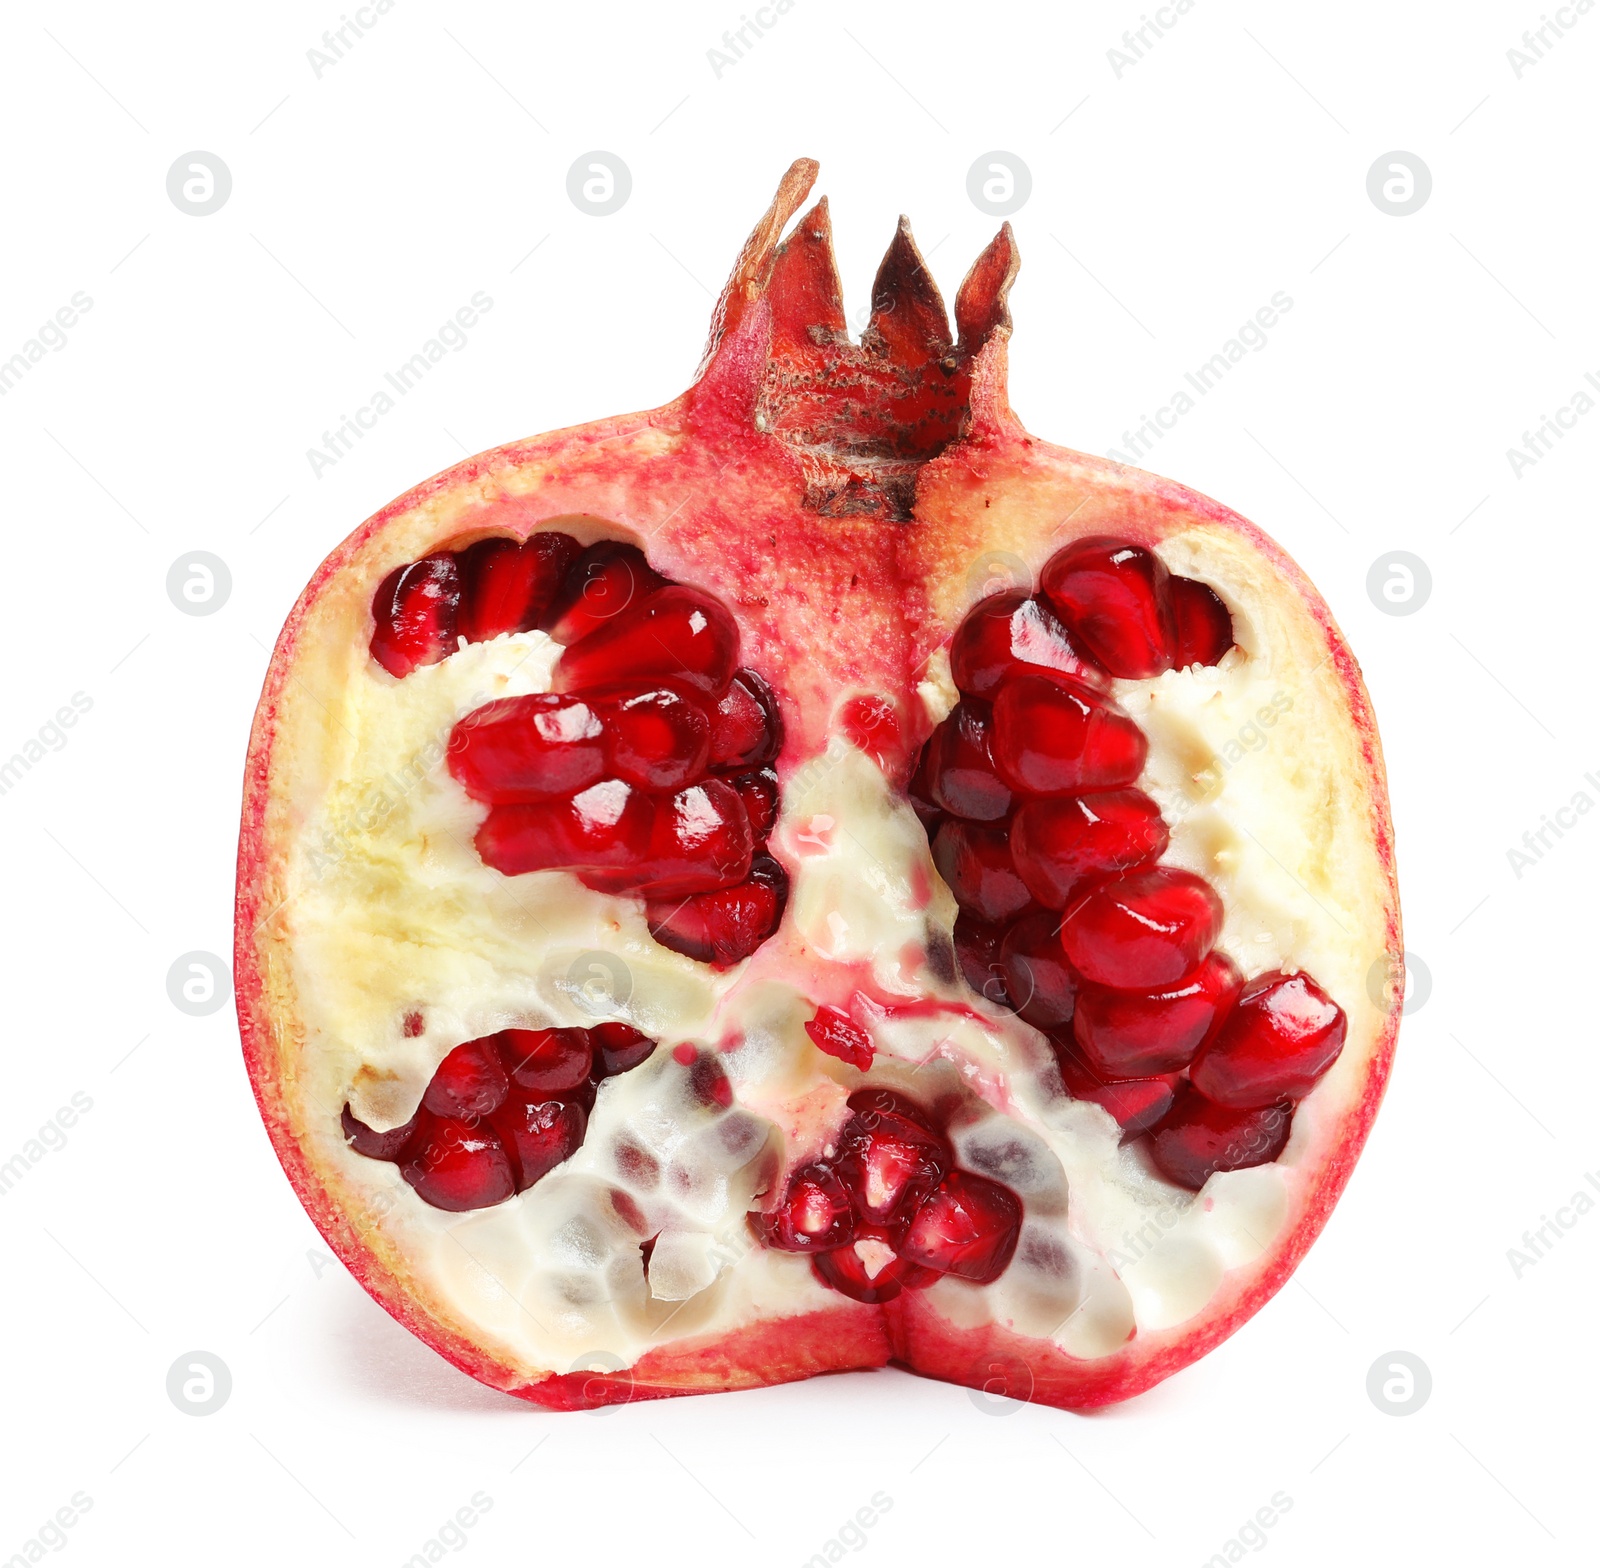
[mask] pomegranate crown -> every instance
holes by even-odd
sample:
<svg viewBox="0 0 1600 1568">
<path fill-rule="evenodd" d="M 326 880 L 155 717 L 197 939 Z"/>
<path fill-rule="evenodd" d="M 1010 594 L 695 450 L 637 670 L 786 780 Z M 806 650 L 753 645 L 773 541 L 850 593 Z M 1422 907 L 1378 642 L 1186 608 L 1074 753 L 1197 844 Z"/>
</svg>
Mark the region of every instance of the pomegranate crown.
<svg viewBox="0 0 1600 1568">
<path fill-rule="evenodd" d="M 851 341 L 844 312 L 826 197 L 820 199 L 783 239 L 783 230 L 813 186 L 820 165 L 800 158 L 785 173 L 771 204 L 748 238 L 719 300 L 696 384 L 701 395 L 735 394 L 742 417 L 793 449 L 806 476 L 805 505 L 824 516 L 875 515 L 896 521 L 909 521 L 917 471 L 952 442 L 1011 416 L 1005 400 L 1004 345 L 1011 332 L 1007 296 L 1019 264 L 1014 237 L 1007 223 L 974 263 L 956 293 L 953 333 L 946 308 L 903 214 L 873 283 L 870 319 L 858 342 Z"/>
</svg>

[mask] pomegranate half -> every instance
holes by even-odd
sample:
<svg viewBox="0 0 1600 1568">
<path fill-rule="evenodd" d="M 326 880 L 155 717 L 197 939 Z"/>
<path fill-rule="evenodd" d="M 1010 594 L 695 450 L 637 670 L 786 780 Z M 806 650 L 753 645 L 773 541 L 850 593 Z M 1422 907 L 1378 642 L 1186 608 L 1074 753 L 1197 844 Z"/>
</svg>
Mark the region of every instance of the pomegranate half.
<svg viewBox="0 0 1600 1568">
<path fill-rule="evenodd" d="M 1367 1134 L 1389 1071 L 1400 1009 L 1381 983 L 1402 946 L 1381 751 L 1360 673 L 1324 602 L 1283 551 L 1242 518 L 1179 485 L 1029 436 L 1005 398 L 1014 240 L 1004 228 L 960 285 L 953 328 L 903 219 L 874 285 L 872 320 L 858 343 L 847 336 L 824 202 L 782 235 L 817 173 L 799 161 L 738 257 L 695 385 L 669 405 L 506 446 L 456 465 L 382 509 L 324 561 L 288 618 L 269 667 L 249 749 L 239 863 L 236 989 L 247 1065 L 277 1155 L 327 1241 L 384 1308 L 458 1366 L 492 1386 L 555 1408 L 751 1386 L 891 1362 L 943 1379 L 1066 1406 L 1097 1407 L 1149 1388 L 1233 1332 L 1282 1285 L 1327 1218 Z"/>
</svg>

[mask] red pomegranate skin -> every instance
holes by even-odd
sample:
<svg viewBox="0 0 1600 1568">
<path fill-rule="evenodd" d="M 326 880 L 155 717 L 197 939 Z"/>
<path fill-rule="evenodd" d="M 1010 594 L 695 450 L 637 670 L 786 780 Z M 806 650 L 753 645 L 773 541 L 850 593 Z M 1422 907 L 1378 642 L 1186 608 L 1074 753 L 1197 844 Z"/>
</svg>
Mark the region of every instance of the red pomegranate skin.
<svg viewBox="0 0 1600 1568">
<path fill-rule="evenodd" d="M 831 1371 L 898 1363 L 926 1376 L 983 1388 L 995 1362 L 1026 1361 L 1036 1402 L 1083 1410 L 1130 1398 L 1191 1363 L 1238 1329 L 1283 1285 L 1328 1218 L 1368 1135 L 1391 1065 L 1400 1011 L 1391 1007 L 1349 1071 L 1356 1085 L 1310 1147 L 1281 1232 L 1257 1262 L 1230 1271 L 1202 1312 L 1183 1325 L 1136 1334 L 1119 1351 L 1087 1361 L 998 1324 L 962 1325 L 940 1311 L 938 1290 L 907 1289 L 877 1306 L 839 1298 L 720 1332 L 669 1340 L 620 1372 L 527 1371 L 478 1338 L 469 1324 L 410 1283 L 404 1255 L 362 1218 L 329 1157 L 305 1129 L 286 1040 L 296 1003 L 283 984 L 278 913 L 285 896 L 292 749 L 284 739 L 299 721 L 297 671 L 356 602 L 363 660 L 373 595 L 390 574 L 467 534 L 523 538 L 557 518 L 600 515 L 649 544 L 652 568 L 710 594 L 736 622 L 746 664 L 782 689 L 785 733 L 778 774 L 825 750 L 838 693 L 855 688 L 898 695 L 912 755 L 927 737 L 912 696 L 922 671 L 951 638 L 968 606 L 967 573 L 988 552 L 1024 552 L 1035 570 L 1061 543 L 1110 531 L 1149 549 L 1186 527 L 1246 551 L 1326 648 L 1327 679 L 1338 685 L 1352 767 L 1361 770 L 1371 855 L 1383 885 L 1374 938 L 1389 953 L 1403 950 L 1380 746 L 1358 666 L 1321 597 L 1279 546 L 1234 512 L 1178 484 L 1041 441 L 1024 430 L 1006 400 L 1007 292 L 1017 261 L 1008 227 L 979 259 L 955 300 L 955 370 L 944 384 L 925 382 L 883 416 L 885 426 L 917 433 L 906 451 L 854 465 L 790 439 L 814 411 L 802 396 L 777 396 L 769 370 L 777 351 L 816 367 L 845 323 L 836 288 L 815 258 L 830 251 L 825 205 L 807 215 L 786 248 L 776 242 L 814 180 L 815 164 L 794 166 L 745 249 L 719 306 L 705 362 L 691 389 L 665 406 L 495 448 L 431 478 L 374 514 L 321 564 L 286 621 L 267 674 L 247 757 L 237 896 L 236 995 L 247 1067 L 273 1145 L 302 1203 L 351 1272 L 388 1311 L 451 1362 L 491 1386 L 558 1410 L 767 1385 Z M 1183 647 L 1213 652 L 1220 636 L 1201 614 L 1186 619 Z M 448 639 L 423 594 L 413 613 L 418 638 Z M 906 353 L 907 317 L 876 322 L 889 353 Z"/>
</svg>

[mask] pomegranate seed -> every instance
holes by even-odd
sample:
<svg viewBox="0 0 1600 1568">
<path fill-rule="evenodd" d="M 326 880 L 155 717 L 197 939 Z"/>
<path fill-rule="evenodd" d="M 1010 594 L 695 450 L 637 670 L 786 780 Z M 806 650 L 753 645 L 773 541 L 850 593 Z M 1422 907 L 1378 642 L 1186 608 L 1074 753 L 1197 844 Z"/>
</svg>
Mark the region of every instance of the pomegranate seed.
<svg viewBox="0 0 1600 1568">
<path fill-rule="evenodd" d="M 712 716 L 710 756 L 710 766 L 718 771 L 748 768 L 773 761 L 782 747 L 782 726 L 776 699 L 767 683 L 754 670 L 742 669 L 737 671 Z"/>
<path fill-rule="evenodd" d="M 461 578 L 461 599 L 457 630 L 471 642 L 487 641 L 503 634 L 529 631 L 540 625 L 580 551 L 576 540 L 560 532 L 541 532 L 521 542 L 506 538 L 481 539 L 458 555 Z"/>
<path fill-rule="evenodd" d="M 529 803 L 573 794 L 599 782 L 605 775 L 604 731 L 598 713 L 584 700 L 552 693 L 498 699 L 474 710 L 454 726 L 447 753 L 449 771 L 473 798 L 496 804 Z"/>
<path fill-rule="evenodd" d="M 739 630 L 731 614 L 717 598 L 690 587 L 668 586 L 656 591 L 592 631 L 565 651 L 554 670 L 557 689 L 571 691 L 666 678 L 712 697 L 720 697 L 733 677 L 739 645 Z"/>
<path fill-rule="evenodd" d="M 708 1051 L 696 1052 L 694 1046 L 686 1046 L 692 1054 L 689 1064 L 689 1085 L 692 1093 L 702 1106 L 726 1109 L 732 1105 L 734 1096 L 731 1082 L 716 1055 Z M 674 1049 L 674 1056 L 680 1063 L 684 1060 L 680 1054 L 686 1047 L 682 1044 Z"/>
<path fill-rule="evenodd" d="M 694 895 L 680 902 L 647 902 L 646 912 L 651 934 L 662 946 L 721 971 L 751 955 L 777 929 L 787 901 L 788 877 L 776 860 L 767 855 L 755 855 L 748 878 L 734 886 Z"/>
<path fill-rule="evenodd" d="M 1244 1111 L 1221 1106 L 1205 1098 L 1191 1083 L 1180 1084 L 1173 1107 L 1150 1134 L 1150 1154 L 1158 1170 L 1177 1184 L 1198 1192 L 1212 1173 L 1251 1167 L 1276 1160 L 1288 1141 L 1294 1107 L 1286 1102 Z"/>
<path fill-rule="evenodd" d="M 346 1104 L 341 1115 L 341 1123 L 347 1144 L 364 1157 L 394 1162 L 400 1159 L 417 1128 L 417 1119 L 415 1115 L 405 1125 L 386 1131 L 379 1131 L 368 1126 L 357 1119 Z"/>
<path fill-rule="evenodd" d="M 769 1212 L 752 1214 L 752 1222 L 762 1240 L 772 1249 L 798 1252 L 816 1252 L 847 1245 L 853 1240 L 853 1219 L 849 1197 L 836 1175 L 823 1163 L 812 1163 L 794 1172 L 780 1206 Z"/>
<path fill-rule="evenodd" d="M 1135 871 L 1100 885 L 1068 910 L 1063 925 L 1063 946 L 1074 968 L 1089 982 L 1129 991 L 1149 991 L 1176 983 L 1195 969 L 1214 944 L 1222 923 L 1223 906 L 1215 893 L 1201 877 L 1169 866 Z"/>
<path fill-rule="evenodd" d="M 870 1037 L 843 1010 L 824 1004 L 804 1026 L 806 1034 L 821 1051 L 863 1072 L 872 1066 L 874 1050 Z"/>
<path fill-rule="evenodd" d="M 1060 936 L 1061 916 L 1053 910 L 1022 917 L 1008 930 L 1000 946 L 1000 962 L 1012 1007 L 1027 1021 L 1042 1029 L 1068 1024 L 1073 1016 L 1079 982 L 1065 959 Z"/>
<path fill-rule="evenodd" d="M 424 1093 L 422 1105 L 437 1117 L 470 1121 L 486 1116 L 496 1109 L 506 1097 L 508 1086 L 506 1070 L 495 1049 L 494 1036 L 463 1043 L 451 1050 L 440 1064 Z"/>
<path fill-rule="evenodd" d="M 646 1149 L 629 1140 L 623 1140 L 615 1144 L 611 1154 L 618 1174 L 636 1188 L 647 1191 L 659 1186 L 661 1169 L 659 1160 Z"/>
<path fill-rule="evenodd" d="M 854 1113 L 841 1132 L 836 1170 L 851 1194 L 856 1214 L 864 1221 L 884 1229 L 885 1240 L 897 1237 L 952 1164 L 947 1142 L 922 1124 L 896 1096 L 884 1091 L 864 1091 L 852 1096 L 849 1103 Z"/>
<path fill-rule="evenodd" d="M 1023 1216 L 1021 1203 L 1007 1188 L 987 1178 L 963 1171 L 951 1171 L 915 1213 L 897 1251 L 906 1261 L 984 1285 L 1002 1275 L 1015 1250 Z"/>
<path fill-rule="evenodd" d="M 567 571 L 564 584 L 551 613 L 549 633 L 555 641 L 568 646 L 604 625 L 667 582 L 649 566 L 642 552 L 635 546 L 615 541 L 601 541 L 585 549 Z"/>
<path fill-rule="evenodd" d="M 620 780 L 604 780 L 569 799 L 537 804 L 492 806 L 476 837 L 477 850 L 485 863 L 507 875 L 551 869 L 572 870 L 603 884 L 602 891 L 620 891 L 640 880 L 634 868 L 643 860 L 650 842 L 653 814 L 650 799 Z"/>
<path fill-rule="evenodd" d="M 953 819 L 942 823 L 932 845 L 934 864 L 962 909 L 988 922 L 1007 922 L 1032 905 L 1031 895 L 1013 867 L 1007 830 Z"/>
<path fill-rule="evenodd" d="M 711 724 L 703 708 L 672 689 L 658 688 L 597 704 L 606 733 L 607 773 L 650 790 L 676 790 L 698 778 L 705 770 L 710 748 Z"/>
<path fill-rule="evenodd" d="M 492 1206 L 508 1199 L 516 1190 L 516 1177 L 509 1157 L 498 1135 L 488 1125 L 423 1114 L 411 1153 L 399 1167 L 404 1180 L 431 1206 L 455 1213 Z"/>
<path fill-rule="evenodd" d="M 1070 1045 L 1054 1042 L 1064 1085 L 1072 1098 L 1096 1103 L 1106 1110 L 1120 1126 L 1124 1142 L 1151 1129 L 1171 1107 L 1180 1078 L 1177 1073 L 1122 1080 L 1107 1080 L 1075 1054 Z"/>
<path fill-rule="evenodd" d="M 636 1234 L 645 1234 L 651 1225 L 636 1200 L 627 1192 L 618 1188 L 610 1188 L 606 1195 L 606 1200 L 617 1217 Z M 646 1269 L 657 1237 L 649 1234 L 641 1244 L 641 1251 Z"/>
<path fill-rule="evenodd" d="M 811 1263 L 813 1273 L 820 1281 L 853 1300 L 870 1305 L 879 1304 L 892 1300 L 904 1290 L 925 1288 L 937 1281 L 938 1273 L 896 1257 L 888 1257 L 876 1273 L 871 1273 L 856 1247 L 850 1246 L 829 1251 L 813 1257 Z"/>
<path fill-rule="evenodd" d="M 1051 557 L 1042 574 L 1042 588 L 1048 599 L 1097 660 L 1115 677 L 1148 678 L 1172 667 L 1174 635 L 1168 592 L 1169 573 L 1158 557 L 1142 546 L 1113 538 L 1097 536 L 1079 540 Z"/>
<path fill-rule="evenodd" d="M 516 1191 L 524 1191 L 574 1154 L 583 1142 L 588 1117 L 581 1105 L 561 1100 L 529 1100 L 519 1097 L 508 1102 L 493 1119 L 493 1125 L 510 1154 L 516 1169 Z"/>
<path fill-rule="evenodd" d="M 746 879 L 752 866 L 753 837 L 738 794 L 722 780 L 708 779 L 656 801 L 649 843 L 632 884 L 655 902 L 731 886 Z"/>
<path fill-rule="evenodd" d="M 630 1070 L 646 1061 L 656 1048 L 656 1043 L 631 1026 L 618 1022 L 599 1024 L 589 1031 L 593 1054 L 593 1075 L 596 1080 L 602 1080 Z"/>
<path fill-rule="evenodd" d="M 1074 1025 L 1075 1039 L 1086 1061 L 1108 1078 L 1126 1078 L 1175 1072 L 1186 1067 L 1221 1025 L 1239 994 L 1243 977 L 1226 955 L 1213 950 L 1194 972 L 1172 985 L 1142 994 L 1087 985 L 1080 994 Z"/>
<path fill-rule="evenodd" d="M 907 796 L 919 820 L 930 835 L 944 814 L 932 800 L 930 778 L 930 762 L 933 747 L 929 744 L 923 747 L 907 787 Z"/>
<path fill-rule="evenodd" d="M 575 1028 L 552 1028 L 539 1030 L 509 1029 L 502 1031 L 497 1038 L 501 1058 L 511 1079 L 516 1085 L 537 1095 L 553 1095 L 575 1090 L 590 1079 L 592 1054 L 587 1031 Z"/>
<path fill-rule="evenodd" d="M 1000 776 L 1015 788 L 1030 794 L 1053 795 L 1112 789 L 1135 782 L 1143 767 L 1149 743 L 1137 725 L 1097 694 L 1062 677 L 1023 674 L 1004 683 L 994 705 L 991 751 Z"/>
<path fill-rule="evenodd" d="M 1190 1074 L 1197 1088 L 1215 1103 L 1238 1109 L 1260 1108 L 1284 1099 L 1299 1099 L 1308 1093 L 1341 1052 L 1348 1026 L 1344 1012 L 1309 975 L 1273 973 L 1254 977 L 1239 994 L 1237 1004 L 1219 1032 L 1195 1062 Z"/>
<path fill-rule="evenodd" d="M 920 773 L 927 798 L 935 805 L 958 816 L 977 821 L 992 821 L 1004 817 L 1014 801 L 1010 790 L 997 774 L 992 754 L 992 714 L 988 704 L 975 699 L 962 699 L 935 731 L 924 750 Z"/>
<path fill-rule="evenodd" d="M 952 677 L 959 691 L 969 696 L 992 697 L 1006 676 L 1031 666 L 1056 670 L 1093 685 L 1105 685 L 1105 673 L 1076 646 L 1050 606 L 1031 596 L 1013 592 L 996 595 L 979 603 L 968 615 L 956 633 L 950 651 Z"/>
<path fill-rule="evenodd" d="M 754 841 L 759 846 L 767 841 L 776 822 L 779 802 L 779 786 L 777 773 L 770 767 L 764 767 L 741 774 L 727 777 L 726 781 L 739 795 L 750 823 Z"/>
<path fill-rule="evenodd" d="M 838 726 L 845 739 L 887 773 L 898 774 L 904 762 L 906 742 L 897 707 L 890 701 L 880 696 L 857 696 L 845 703 L 838 717 Z"/>
<path fill-rule="evenodd" d="M 402 678 L 414 669 L 438 662 L 456 650 L 458 608 L 460 600 L 460 574 L 455 556 L 440 551 L 395 570 L 381 583 L 373 601 L 374 629 L 370 646 L 373 657 L 392 675 Z"/>
<path fill-rule="evenodd" d="M 1085 881 L 1125 871 L 1159 857 L 1168 846 L 1168 831 L 1156 803 L 1140 790 L 1128 789 L 1060 798 L 1033 800 L 1024 804 L 1013 819 L 1011 845 L 1016 870 L 1036 900 L 1050 909 L 1065 909 L 1075 889 Z"/>
<path fill-rule="evenodd" d="M 1180 669 L 1196 664 L 1216 665 L 1234 643 L 1231 617 L 1223 601 L 1209 586 L 1194 579 L 1174 576 L 1169 585 L 1171 606 L 1175 627 L 1173 666 Z"/>
<path fill-rule="evenodd" d="M 970 987 L 991 1002 L 1003 1007 L 1012 1007 L 1000 958 L 1000 951 L 1005 929 L 963 913 L 959 914 L 954 924 L 953 937 L 956 958 L 962 974 Z"/>
<path fill-rule="evenodd" d="M 895 1116 L 935 1136 L 935 1118 L 910 1098 L 895 1091 L 882 1088 L 869 1087 L 856 1090 L 848 1098 L 846 1106 L 870 1127 L 877 1125 L 877 1118 Z"/>
</svg>

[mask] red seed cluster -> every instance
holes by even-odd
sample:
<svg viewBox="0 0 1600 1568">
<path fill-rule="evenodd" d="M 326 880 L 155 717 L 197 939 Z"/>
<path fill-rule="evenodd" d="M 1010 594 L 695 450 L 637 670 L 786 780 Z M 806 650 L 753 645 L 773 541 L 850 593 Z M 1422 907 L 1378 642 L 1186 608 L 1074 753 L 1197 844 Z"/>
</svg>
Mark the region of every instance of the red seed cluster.
<svg viewBox="0 0 1600 1568">
<path fill-rule="evenodd" d="M 385 578 L 374 600 L 373 657 L 397 678 L 447 657 L 460 643 L 539 629 L 563 645 L 551 693 L 493 701 L 465 717 L 453 731 L 447 765 L 469 794 L 491 807 L 476 840 L 483 861 L 508 875 L 541 870 L 569 870 L 596 890 L 643 895 L 652 933 L 661 944 L 720 969 L 748 957 L 776 929 L 788 896 L 787 874 L 765 848 L 779 811 L 779 784 L 772 763 L 782 745 L 782 725 L 774 695 L 758 674 L 738 667 L 739 631 L 729 611 L 715 596 L 662 578 L 635 546 L 607 540 L 584 549 L 568 535 L 545 531 L 525 540 L 489 539 L 416 561 Z"/>
<path fill-rule="evenodd" d="M 509 1029 L 457 1045 L 438 1066 L 412 1119 L 402 1127 L 381 1133 L 360 1122 L 346 1105 L 341 1118 L 346 1141 L 358 1154 L 398 1164 L 403 1177 L 430 1206 L 457 1212 L 489 1207 L 529 1188 L 581 1146 L 598 1083 L 641 1064 L 655 1050 L 655 1043 L 627 1024 L 609 1023 L 590 1028 Z"/>
<path fill-rule="evenodd" d="M 1224 917 L 1221 901 L 1203 878 L 1159 862 L 1170 836 L 1156 803 L 1135 787 L 1147 755 L 1146 737 L 1108 695 L 1110 678 L 1143 679 L 1195 663 L 1216 664 L 1234 643 L 1228 610 L 1208 585 L 1171 575 L 1151 550 L 1127 541 L 1095 536 L 1061 550 L 1045 565 L 1039 594 L 998 594 L 973 609 L 951 642 L 951 666 L 961 699 L 924 748 L 911 793 L 931 838 L 933 859 L 961 908 L 955 931 L 958 960 L 970 984 L 1050 1036 L 1068 1094 L 1103 1105 L 1130 1139 L 1148 1134 L 1151 1159 L 1169 1179 L 1197 1190 L 1212 1173 L 1271 1161 L 1286 1144 L 1294 1105 L 1330 1066 L 1344 1043 L 1345 1016 L 1309 975 L 1265 974 L 1246 982 L 1226 956 L 1213 950 Z"/>
<path fill-rule="evenodd" d="M 776 1208 L 751 1216 L 756 1233 L 768 1247 L 809 1255 L 815 1277 L 852 1299 L 869 1304 L 889 1301 L 905 1289 L 925 1288 L 944 1275 L 987 1284 L 1002 1275 L 1016 1248 L 1023 1215 L 1021 1203 L 1008 1188 L 985 1177 L 957 1168 L 949 1142 L 920 1108 L 891 1091 L 866 1089 L 849 1096 L 850 1118 L 838 1136 L 831 1159 L 812 1161 L 794 1172 Z M 866 1240 L 888 1247 L 894 1256 L 874 1275 L 855 1247 Z"/>
</svg>

